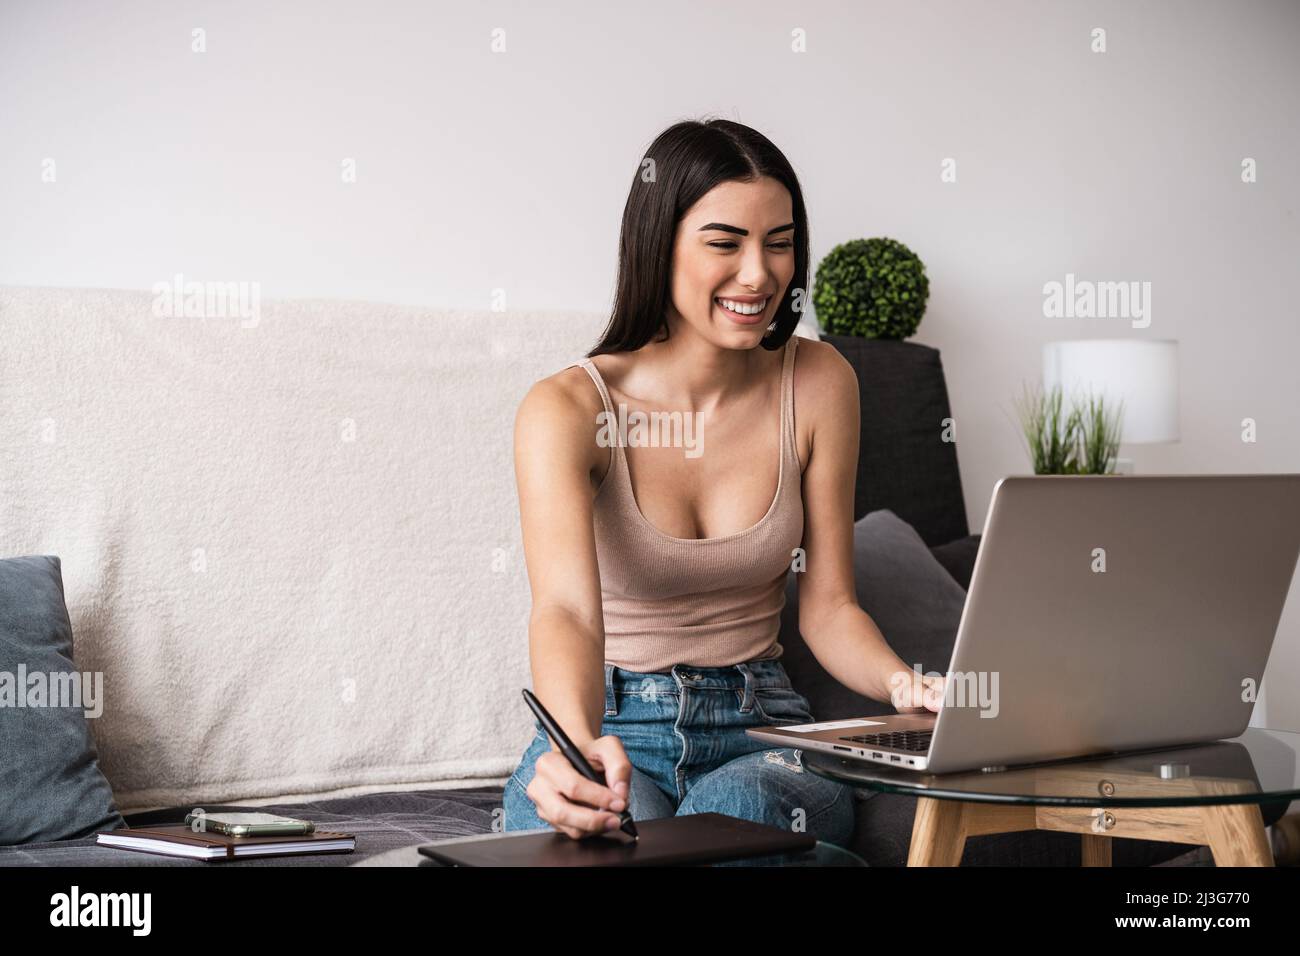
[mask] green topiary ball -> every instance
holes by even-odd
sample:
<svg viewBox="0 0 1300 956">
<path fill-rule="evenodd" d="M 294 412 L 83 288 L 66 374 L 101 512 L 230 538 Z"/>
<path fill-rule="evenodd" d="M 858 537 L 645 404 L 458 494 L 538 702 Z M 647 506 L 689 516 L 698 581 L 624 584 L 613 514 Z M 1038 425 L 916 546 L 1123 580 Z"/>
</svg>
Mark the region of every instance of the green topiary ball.
<svg viewBox="0 0 1300 956">
<path fill-rule="evenodd" d="M 889 238 L 856 239 L 836 246 L 819 264 L 815 277 L 812 300 L 821 327 L 826 333 L 870 338 L 902 340 L 915 333 L 925 311 L 929 289 L 924 264 L 906 245 Z"/>
</svg>

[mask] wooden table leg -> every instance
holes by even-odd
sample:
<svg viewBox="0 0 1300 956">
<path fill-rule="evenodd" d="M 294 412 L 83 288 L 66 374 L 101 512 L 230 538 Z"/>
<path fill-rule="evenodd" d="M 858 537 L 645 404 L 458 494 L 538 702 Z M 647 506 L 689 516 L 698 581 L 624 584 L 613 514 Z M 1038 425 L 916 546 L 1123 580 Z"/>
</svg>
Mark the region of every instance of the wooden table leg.
<svg viewBox="0 0 1300 956">
<path fill-rule="evenodd" d="M 918 797 L 908 858 L 907 866 L 959 866 L 964 849 L 966 834 L 964 820 L 966 805 L 963 801 Z"/>
<path fill-rule="evenodd" d="M 920 797 L 917 801 L 917 807 L 908 859 L 908 866 L 960 866 L 967 836 L 1036 829 L 1035 806 L 952 800 Z"/>
<path fill-rule="evenodd" d="M 1274 862 L 1259 804 L 1213 805 L 1200 807 L 1202 823 L 1216 866 L 1257 866 L 1272 867 Z"/>
<path fill-rule="evenodd" d="M 1254 803 L 1201 806 L 1116 809 L 1107 813 L 1112 832 L 1097 833 L 1096 815 L 1102 811 L 1085 807 L 1059 807 L 997 804 L 918 797 L 907 866 L 960 866 L 967 837 L 1037 829 L 1081 834 L 1083 866 L 1112 866 L 1112 840 L 1116 838 L 1141 839 L 1209 846 L 1217 866 L 1274 866 L 1260 807 Z"/>
</svg>

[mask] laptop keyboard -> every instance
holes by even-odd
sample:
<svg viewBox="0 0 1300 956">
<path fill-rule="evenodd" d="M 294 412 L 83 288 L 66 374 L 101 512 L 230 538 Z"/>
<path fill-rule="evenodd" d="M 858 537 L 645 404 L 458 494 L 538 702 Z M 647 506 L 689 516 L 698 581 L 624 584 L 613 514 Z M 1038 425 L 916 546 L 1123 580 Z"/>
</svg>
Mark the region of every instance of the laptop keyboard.
<svg viewBox="0 0 1300 956">
<path fill-rule="evenodd" d="M 933 730 L 919 730 L 855 735 L 841 737 L 845 741 L 880 747 L 913 752 L 923 752 L 928 750 Z"/>
</svg>

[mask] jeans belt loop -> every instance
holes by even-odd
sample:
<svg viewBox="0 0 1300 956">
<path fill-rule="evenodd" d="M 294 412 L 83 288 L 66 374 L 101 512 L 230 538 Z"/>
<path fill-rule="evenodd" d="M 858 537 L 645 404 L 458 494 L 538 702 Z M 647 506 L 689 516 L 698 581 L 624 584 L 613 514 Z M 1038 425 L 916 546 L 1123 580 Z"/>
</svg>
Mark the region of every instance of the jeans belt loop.
<svg viewBox="0 0 1300 956">
<path fill-rule="evenodd" d="M 605 717 L 616 716 L 618 712 L 618 706 L 614 688 L 613 672 L 615 665 L 605 661 L 604 665 L 605 675 Z"/>
<path fill-rule="evenodd" d="M 743 695 L 740 710 L 744 713 L 750 712 L 754 706 L 754 676 L 752 670 L 747 664 L 742 662 L 735 665 L 737 669 L 745 678 Z"/>
</svg>

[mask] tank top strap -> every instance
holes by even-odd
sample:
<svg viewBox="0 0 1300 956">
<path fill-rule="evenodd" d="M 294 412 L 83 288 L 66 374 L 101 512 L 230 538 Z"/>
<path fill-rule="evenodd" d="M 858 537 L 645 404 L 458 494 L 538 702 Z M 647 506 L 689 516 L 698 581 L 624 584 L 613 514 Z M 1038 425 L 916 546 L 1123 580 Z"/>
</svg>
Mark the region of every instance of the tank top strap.
<svg viewBox="0 0 1300 956">
<path fill-rule="evenodd" d="M 781 386 L 782 418 L 781 431 L 782 453 L 797 464 L 795 433 L 793 372 L 796 349 L 799 338 L 798 334 L 792 334 L 786 345 L 783 362 Z"/>
<path fill-rule="evenodd" d="M 583 367 L 596 385 L 607 414 L 606 425 L 611 435 L 617 434 L 618 421 L 609 392 L 598 369 L 589 357 L 585 357 L 567 367 L 577 365 Z M 611 444 L 610 461 L 601 484 L 602 488 L 608 484 L 623 455 L 620 441 L 612 440 Z"/>
<path fill-rule="evenodd" d="M 602 399 L 606 412 L 613 416 L 614 412 L 610 395 L 598 369 L 589 358 L 585 357 L 567 367 L 580 366 L 584 368 L 595 384 Z"/>
</svg>

